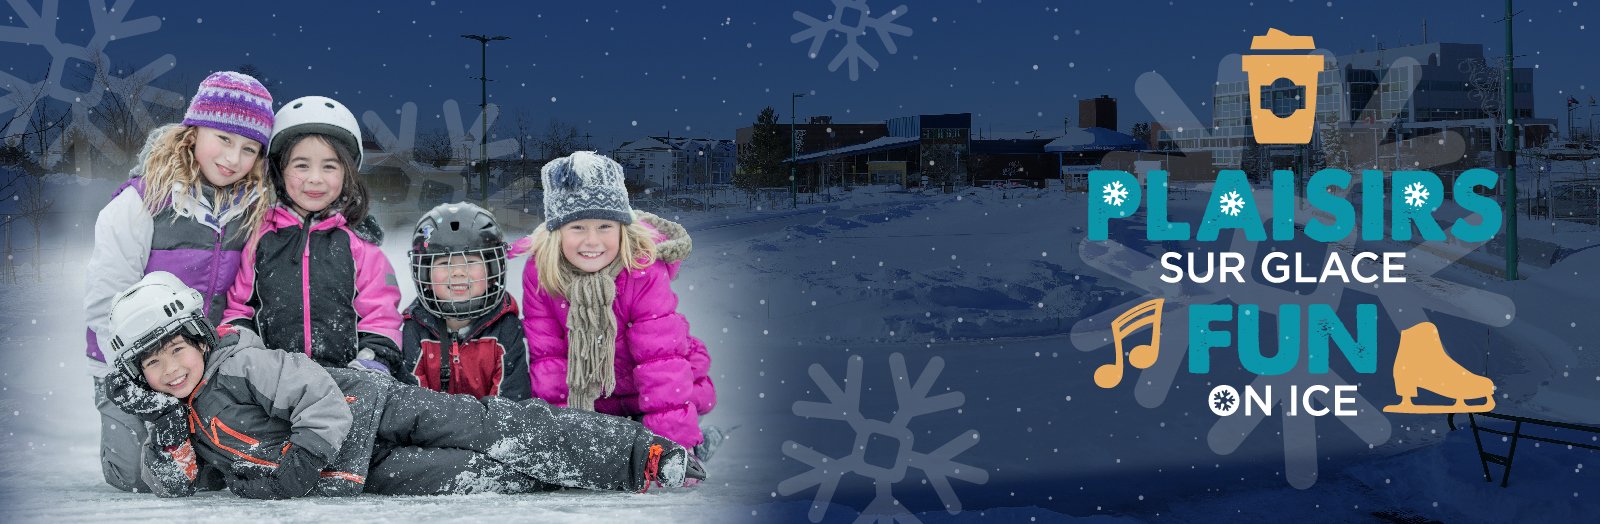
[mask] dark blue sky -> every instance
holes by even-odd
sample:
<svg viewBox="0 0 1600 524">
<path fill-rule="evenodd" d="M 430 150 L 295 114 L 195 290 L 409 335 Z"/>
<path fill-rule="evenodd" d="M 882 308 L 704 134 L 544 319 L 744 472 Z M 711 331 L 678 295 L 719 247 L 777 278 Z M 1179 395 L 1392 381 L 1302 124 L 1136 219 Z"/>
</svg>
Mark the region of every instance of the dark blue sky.
<svg viewBox="0 0 1600 524">
<path fill-rule="evenodd" d="M 860 41 L 881 65 L 852 82 L 844 69 L 829 73 L 827 63 L 844 44 L 844 38 L 829 38 L 816 60 L 807 58 L 808 43 L 790 43 L 790 36 L 805 27 L 792 16 L 797 10 L 822 19 L 834 10 L 829 0 L 767 1 L 537 2 L 500 3 L 415 0 L 387 2 L 211 2 L 180 7 L 146 0 L 131 4 L 130 18 L 161 17 L 160 30 L 112 42 L 106 51 L 117 64 L 142 66 L 167 53 L 176 57 L 177 67 L 165 76 L 183 80 L 185 96 L 207 72 L 253 63 L 283 83 L 272 90 L 278 102 L 309 94 L 334 96 L 361 112 L 375 110 L 397 128 L 396 110 L 407 100 L 419 104 L 422 128 L 444 128 L 440 113 L 447 98 L 459 101 L 470 125 L 478 100 L 479 44 L 458 37 L 463 33 L 505 34 L 514 38 L 490 46 L 491 101 L 529 114 L 539 130 L 550 117 L 573 122 L 594 134 L 597 147 L 640 136 L 666 134 L 730 138 L 765 105 L 775 106 L 787 122 L 789 91 L 816 92 L 800 101 L 800 117 L 828 113 L 838 122 L 870 121 L 917 113 L 973 112 L 975 125 L 996 131 L 1059 130 L 1064 113 L 1076 114 L 1076 98 L 1108 94 L 1120 99 L 1121 129 L 1151 118 L 1132 93 L 1137 75 L 1154 69 L 1166 77 L 1203 119 L 1219 58 L 1248 49 L 1249 37 L 1271 27 L 1316 37 L 1318 46 L 1339 54 L 1421 41 L 1424 18 L 1432 41 L 1483 43 L 1493 55 L 1501 50 L 1503 3 L 1495 1 L 1174 1 L 1170 2 L 904 1 L 910 10 L 897 21 L 915 34 L 895 37 L 898 54 L 889 54 L 873 33 Z M 1600 42 L 1600 0 L 1523 1 L 1517 23 L 1519 66 L 1534 66 L 1538 117 L 1563 117 L 1568 94 L 1585 101 L 1600 88 L 1600 69 L 1591 56 Z M 35 81 L 47 55 L 42 48 L 0 42 L 6 72 Z M 85 43 L 91 33 L 86 3 L 68 0 L 61 4 L 59 37 L 70 43 Z M 8 7 L 0 9 L 0 24 L 22 25 Z M 873 0 L 874 17 L 902 4 Z"/>
</svg>

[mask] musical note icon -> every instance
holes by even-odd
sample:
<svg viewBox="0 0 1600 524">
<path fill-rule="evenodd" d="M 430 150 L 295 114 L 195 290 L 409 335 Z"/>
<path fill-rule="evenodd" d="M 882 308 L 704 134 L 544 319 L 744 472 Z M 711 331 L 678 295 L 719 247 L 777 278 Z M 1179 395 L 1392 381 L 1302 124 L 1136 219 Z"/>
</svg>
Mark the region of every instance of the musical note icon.
<svg viewBox="0 0 1600 524">
<path fill-rule="evenodd" d="M 1158 298 L 1138 304 L 1112 321 L 1113 340 L 1116 352 L 1114 363 L 1100 366 L 1094 373 L 1094 381 L 1100 388 L 1109 389 L 1119 385 L 1124 373 L 1124 337 L 1147 326 L 1151 328 L 1151 338 L 1149 343 L 1135 346 L 1128 354 L 1127 361 L 1138 369 L 1146 369 L 1154 365 L 1159 354 L 1162 308 L 1165 300 Z"/>
</svg>

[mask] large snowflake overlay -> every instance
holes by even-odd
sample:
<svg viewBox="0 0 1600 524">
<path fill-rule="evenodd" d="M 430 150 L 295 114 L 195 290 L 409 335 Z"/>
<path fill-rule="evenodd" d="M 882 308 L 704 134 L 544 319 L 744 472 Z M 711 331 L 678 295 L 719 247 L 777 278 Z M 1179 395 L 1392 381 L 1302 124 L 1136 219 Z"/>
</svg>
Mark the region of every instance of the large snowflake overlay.
<svg viewBox="0 0 1600 524">
<path fill-rule="evenodd" d="M 413 102 L 406 102 L 395 112 L 401 116 L 397 134 L 377 112 L 369 110 L 363 114 L 363 123 L 373 132 L 373 137 L 384 150 L 396 154 L 404 155 L 399 169 L 414 181 L 431 178 L 421 165 L 413 161 L 417 145 L 417 131 L 418 105 Z M 470 161 L 480 158 L 478 149 L 485 146 L 488 158 L 501 158 L 516 152 L 519 144 L 515 139 L 504 139 L 488 142 L 486 146 L 475 136 L 485 126 L 484 119 L 488 120 L 487 125 L 492 129 L 499 114 L 499 106 L 490 103 L 486 111 L 478 114 L 478 119 L 472 122 L 471 127 L 465 126 L 460 105 L 455 99 L 444 101 L 442 108 L 451 147 L 465 147 L 464 158 Z M 453 186 L 459 184 L 462 179 L 458 176 L 449 176 L 441 181 Z"/>
<path fill-rule="evenodd" d="M 1429 196 L 1429 193 L 1420 182 L 1414 182 L 1404 188 L 1404 195 L 1405 203 L 1410 206 L 1416 208 L 1422 207 L 1426 202 Z"/>
<path fill-rule="evenodd" d="M 866 419 L 861 410 L 863 358 L 856 356 L 849 358 L 842 391 L 820 364 L 812 364 L 808 372 L 829 402 L 796 401 L 792 411 L 799 416 L 817 419 L 844 421 L 857 433 L 849 456 L 836 458 L 826 456 L 809 447 L 790 441 L 783 442 L 782 453 L 813 468 L 809 471 L 779 482 L 778 493 L 790 495 L 815 486 L 818 490 L 807 517 L 813 522 L 820 522 L 844 474 L 851 473 L 868 478 L 873 482 L 877 494 L 856 522 L 875 520 L 918 522 L 893 496 L 892 487 L 904 479 L 909 468 L 921 469 L 949 514 L 960 513 L 962 506 L 949 482 L 951 478 L 979 484 L 987 483 L 988 476 L 985 470 L 955 462 L 955 457 L 978 443 L 978 433 L 972 429 L 927 453 L 915 451 L 915 435 L 909 428 L 911 420 L 917 416 L 958 408 L 964 403 L 964 394 L 956 392 L 927 396 L 944 365 L 943 359 L 933 356 L 915 382 L 910 382 L 903 354 L 895 353 L 888 358 L 898 406 L 891 421 Z M 897 451 L 895 461 L 887 467 L 867 462 L 866 449 L 873 442 L 895 444 Z"/>
<path fill-rule="evenodd" d="M 1102 188 L 1102 193 L 1104 202 L 1110 205 L 1119 206 L 1125 201 L 1129 193 L 1120 181 L 1114 181 Z"/>
<path fill-rule="evenodd" d="M 1238 216 L 1246 204 L 1237 191 L 1230 191 L 1219 198 L 1220 209 L 1222 213 L 1231 216 Z"/>
<path fill-rule="evenodd" d="M 911 36 L 914 32 L 911 28 L 894 23 L 896 19 L 908 12 L 908 6 L 901 5 L 879 18 L 871 18 L 871 9 L 865 0 L 832 0 L 836 11 L 825 20 L 820 20 L 799 11 L 792 12 L 794 19 L 808 27 L 791 35 L 791 43 L 798 43 L 809 38 L 811 42 L 808 57 L 815 59 L 829 34 L 835 32 L 845 35 L 846 44 L 832 59 L 828 67 L 830 72 L 837 71 L 841 64 L 849 62 L 849 79 L 854 81 L 859 78 L 859 64 L 863 62 L 874 71 L 879 67 L 878 61 L 859 44 L 858 38 L 866 35 L 869 29 L 876 32 L 885 49 L 892 55 L 898 52 L 891 35 Z M 847 17 L 854 18 L 858 22 L 852 25 L 846 22 Z"/>
<path fill-rule="evenodd" d="M 1124 281 L 1139 290 L 1131 301 L 1079 321 L 1072 328 L 1071 343 L 1081 351 L 1102 350 L 1111 343 L 1113 319 L 1126 309 L 1153 296 L 1166 298 L 1165 323 L 1176 327 L 1165 332 L 1156 365 L 1141 371 L 1133 392 L 1140 406 L 1151 408 L 1162 406 L 1181 369 L 1186 368 L 1189 305 L 1218 303 L 1257 304 L 1262 312 L 1277 312 L 1281 304 L 1340 303 L 1346 289 L 1374 294 L 1397 330 L 1428 320 L 1429 311 L 1494 326 L 1510 325 L 1516 306 L 1508 297 L 1439 278 L 1434 275 L 1482 244 L 1470 244 L 1442 255 L 1413 246 L 1405 250 L 1405 285 L 1381 286 L 1336 280 L 1319 284 L 1308 294 L 1253 281 L 1233 284 L 1226 288 L 1208 287 L 1196 293 L 1157 280 L 1162 271 L 1153 256 L 1115 240 L 1094 242 L 1082 241 L 1078 250 L 1086 264 Z M 1318 468 L 1318 417 L 1282 415 L 1286 406 L 1278 406 L 1285 461 L 1285 477 L 1292 487 L 1307 489 L 1316 483 Z M 1166 129 L 1204 129 L 1160 73 L 1148 72 L 1139 77 L 1136 88 L 1139 99 Z M 1219 418 L 1208 433 L 1207 443 L 1216 454 L 1232 454 L 1268 415 L 1256 411 L 1248 416 L 1240 414 Z M 1374 447 L 1387 441 L 1393 428 L 1384 413 L 1359 396 L 1355 400 L 1356 417 L 1332 417 Z M 1268 385 L 1279 391 L 1316 384 L 1334 387 L 1350 383 L 1337 372 L 1312 375 L 1302 365 L 1283 375 L 1257 377 L 1250 386 L 1260 389 Z M 1423 169 L 1459 159 L 1465 143 L 1452 131 L 1436 138 L 1447 147 L 1418 159 Z M 1234 234 L 1229 251 L 1241 253 L 1248 259 L 1260 259 L 1261 244 L 1248 242 L 1242 234 Z M 1349 261 L 1358 251 L 1352 239 L 1327 245 L 1328 252 L 1337 252 Z M 1294 219 L 1301 227 L 1312 218 L 1329 220 L 1324 212 L 1297 213 Z M 1390 67 L 1392 71 L 1416 64 L 1404 58 Z M 1297 196 L 1296 209 L 1309 209 L 1303 198 Z M 1347 197 L 1348 189 L 1336 193 L 1341 198 Z M 1262 218 L 1271 219 L 1269 208 Z"/>
<path fill-rule="evenodd" d="M 154 32 L 160 29 L 161 20 L 155 15 L 126 21 L 133 0 L 120 0 L 108 8 L 103 1 L 87 1 L 95 32 L 84 46 L 62 41 L 57 34 L 60 0 L 45 0 L 37 11 L 24 0 L 7 0 L 23 27 L 0 27 L 0 42 L 41 46 L 50 54 L 51 62 L 46 74 L 39 82 L 26 81 L 5 72 L 0 72 L 0 86 L 9 93 L 0 100 L 0 114 L 16 112 L 10 124 L 3 132 L 6 137 L 22 136 L 41 101 L 28 99 L 40 95 L 70 105 L 70 121 L 51 146 L 51 158 L 42 159 L 47 165 L 61 160 L 63 142 L 74 136 L 83 138 L 89 147 L 115 160 L 126 160 L 130 153 L 113 143 L 90 119 L 94 109 L 100 106 L 107 92 L 138 98 L 124 102 L 129 104 L 131 115 L 140 126 L 150 128 L 156 125 L 148 111 L 148 105 L 154 104 L 176 109 L 184 107 L 185 98 L 180 94 L 148 84 L 175 67 L 176 59 L 171 53 L 162 56 L 126 76 L 117 77 L 109 70 L 112 62 L 105 49 L 109 42 Z M 88 63 L 96 69 L 86 91 L 75 91 L 63 83 L 69 62 L 74 60 Z"/>
</svg>

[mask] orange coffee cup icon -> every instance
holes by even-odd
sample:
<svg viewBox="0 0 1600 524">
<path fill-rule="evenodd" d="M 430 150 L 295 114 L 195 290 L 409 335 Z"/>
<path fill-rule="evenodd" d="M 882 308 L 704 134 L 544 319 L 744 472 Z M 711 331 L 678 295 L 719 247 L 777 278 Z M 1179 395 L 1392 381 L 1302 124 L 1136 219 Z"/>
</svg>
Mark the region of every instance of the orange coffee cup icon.
<svg viewBox="0 0 1600 524">
<path fill-rule="evenodd" d="M 1250 101 L 1253 131 L 1256 142 L 1262 144 L 1305 144 L 1309 142 L 1314 128 L 1318 74 L 1324 68 L 1322 55 L 1251 54 L 1242 56 L 1242 69 L 1248 76 L 1248 97 Z M 1261 88 L 1273 85 L 1280 78 L 1287 79 L 1295 85 L 1304 87 L 1304 106 L 1286 117 L 1280 117 L 1269 108 L 1262 108 Z M 1315 50 L 1312 37 L 1290 35 L 1276 29 L 1269 29 L 1266 35 L 1253 37 L 1251 49 L 1257 51 Z"/>
</svg>

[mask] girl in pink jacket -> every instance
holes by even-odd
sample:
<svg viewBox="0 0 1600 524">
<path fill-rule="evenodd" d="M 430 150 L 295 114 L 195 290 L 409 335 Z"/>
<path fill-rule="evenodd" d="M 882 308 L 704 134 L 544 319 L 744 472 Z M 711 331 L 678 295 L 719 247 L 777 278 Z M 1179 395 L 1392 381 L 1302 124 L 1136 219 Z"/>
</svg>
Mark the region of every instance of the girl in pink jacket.
<svg viewBox="0 0 1600 524">
<path fill-rule="evenodd" d="M 688 255 L 692 243 L 680 224 L 630 209 L 621 166 L 607 157 L 590 152 L 578 152 L 548 163 L 542 170 L 546 223 L 532 236 L 532 254 L 524 272 L 524 326 L 527 338 L 533 394 L 553 405 L 578 408 L 639 419 L 646 428 L 685 447 L 699 446 L 704 439 L 697 419 L 715 406 L 715 389 L 708 375 L 710 360 L 704 343 L 689 334 L 689 322 L 676 311 L 678 300 L 670 285 L 682 260 Z"/>
</svg>

